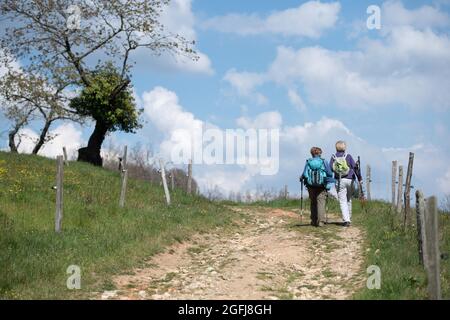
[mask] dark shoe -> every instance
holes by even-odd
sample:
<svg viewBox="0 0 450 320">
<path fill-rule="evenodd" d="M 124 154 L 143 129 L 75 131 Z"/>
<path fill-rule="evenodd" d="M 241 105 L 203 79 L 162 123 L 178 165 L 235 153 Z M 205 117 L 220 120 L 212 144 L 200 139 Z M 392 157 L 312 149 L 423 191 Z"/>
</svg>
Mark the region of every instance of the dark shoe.
<svg viewBox="0 0 450 320">
<path fill-rule="evenodd" d="M 351 223 L 349 222 L 344 222 L 343 225 L 345 227 L 350 227 L 351 225 Z"/>
</svg>

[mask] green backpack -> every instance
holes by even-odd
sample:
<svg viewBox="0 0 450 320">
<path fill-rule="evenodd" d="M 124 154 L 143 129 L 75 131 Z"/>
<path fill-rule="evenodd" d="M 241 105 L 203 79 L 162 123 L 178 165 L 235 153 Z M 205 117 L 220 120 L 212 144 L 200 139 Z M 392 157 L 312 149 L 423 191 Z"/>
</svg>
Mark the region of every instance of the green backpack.
<svg viewBox="0 0 450 320">
<path fill-rule="evenodd" d="M 333 156 L 332 156 L 334 160 L 333 165 L 333 171 L 340 177 L 348 175 L 349 171 L 350 173 L 350 168 L 348 164 L 346 159 L 347 155 L 345 152 L 344 155 L 340 157 L 337 157 L 335 153 Z"/>
</svg>

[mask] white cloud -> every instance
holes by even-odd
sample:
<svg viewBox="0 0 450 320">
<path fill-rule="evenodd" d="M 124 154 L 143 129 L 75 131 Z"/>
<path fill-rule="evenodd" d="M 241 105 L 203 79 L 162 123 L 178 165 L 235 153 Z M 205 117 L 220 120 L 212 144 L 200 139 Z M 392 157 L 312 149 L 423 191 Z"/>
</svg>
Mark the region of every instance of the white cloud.
<svg viewBox="0 0 450 320">
<path fill-rule="evenodd" d="M 448 0 L 434 0 L 432 5 L 426 5 L 413 9 L 406 9 L 402 1 L 398 0 L 390 0 L 383 3 L 381 7 L 381 28 L 379 31 L 381 35 L 385 35 L 392 31 L 393 29 L 401 27 L 408 27 L 423 30 L 429 29 L 438 30 L 444 30 L 450 26 L 450 16 L 445 12 L 441 11 L 441 4 L 448 4 Z M 362 19 L 352 21 L 348 35 L 348 39 L 354 39 L 373 32 L 367 28 L 366 20 Z"/>
<path fill-rule="evenodd" d="M 288 90 L 288 96 L 289 100 L 294 107 L 298 110 L 302 112 L 305 112 L 307 108 L 306 109 L 306 105 L 304 102 L 302 98 L 298 93 L 298 92 L 291 88 L 289 89 Z"/>
<path fill-rule="evenodd" d="M 82 138 L 82 130 L 71 123 L 64 123 L 49 131 L 49 136 L 54 137 L 51 141 L 47 142 L 41 149 L 38 154 L 53 158 L 59 155 L 62 155 L 62 147 L 66 147 L 69 159 L 77 156 L 77 150 L 81 147 L 84 142 Z M 31 153 L 39 135 L 32 129 L 27 127 L 19 131 L 19 135 L 22 137 L 18 152 L 25 153 Z"/>
<path fill-rule="evenodd" d="M 281 127 L 282 123 L 282 117 L 280 113 L 276 111 L 268 112 L 259 114 L 253 119 L 246 117 L 241 117 L 236 120 L 237 125 L 245 129 L 277 129 Z"/>
<path fill-rule="evenodd" d="M 379 198 L 390 199 L 391 167 L 393 160 L 397 160 L 404 168 L 405 174 L 408 164 L 409 152 L 413 152 L 415 156 L 413 170 L 412 184 L 415 188 L 414 190 L 420 189 L 427 195 L 441 195 L 449 190 L 448 184 L 450 171 L 445 157 L 439 157 L 439 148 L 428 143 L 419 143 L 406 147 L 397 147 L 381 148 L 357 136 L 342 122 L 336 119 L 324 118 L 318 121 L 283 128 L 281 137 L 280 164 L 280 172 L 277 185 L 281 186 L 283 180 L 292 182 L 292 176 L 297 176 L 303 167 L 304 159 L 309 156 L 309 149 L 313 146 L 320 146 L 324 151 L 324 156 L 328 160 L 335 151 L 334 147 L 336 140 L 343 140 L 347 142 L 348 150 L 354 157 L 361 156 L 363 175 L 364 180 L 366 165 L 370 164 L 372 171 L 372 193 L 374 197 Z"/>
<path fill-rule="evenodd" d="M 364 171 L 367 164 L 371 164 L 373 181 L 372 188 L 372 193 L 375 198 L 390 198 L 391 165 L 392 160 L 398 160 L 406 169 L 409 152 L 414 152 L 416 156 L 414 166 L 413 185 L 423 190 L 427 194 L 440 194 L 447 191 L 447 178 L 437 175 L 436 172 L 447 172 L 448 166 L 444 157 L 435 157 L 439 152 L 438 147 L 425 143 L 421 143 L 408 147 L 389 147 L 383 148 L 376 146 L 354 134 L 343 122 L 337 119 L 325 118 L 315 122 L 309 122 L 292 126 L 284 125 L 280 112 L 273 111 L 259 114 L 253 117 L 244 116 L 236 119 L 237 127 L 245 129 L 254 128 L 275 128 L 280 130 L 280 149 L 279 170 L 278 174 L 271 176 L 262 176 L 256 166 L 244 165 L 194 165 L 194 176 L 200 184 L 201 190 L 212 189 L 216 184 L 224 193 L 250 190 L 254 194 L 258 186 L 263 186 L 267 189 L 273 188 L 277 189 L 287 184 L 290 190 L 298 190 L 298 176 L 303 168 L 305 159 L 309 157 L 309 151 L 312 146 L 320 146 L 324 151 L 324 157 L 328 160 L 335 151 L 334 147 L 336 140 L 345 140 L 348 146 L 348 150 L 354 157 L 361 156 Z M 195 115 L 185 110 L 180 103 L 175 93 L 162 87 L 157 87 L 149 92 L 144 93 L 142 100 L 145 108 L 145 114 L 151 122 L 163 135 L 159 145 L 160 153 L 165 157 L 169 157 L 173 146 L 185 137 L 171 136 L 178 129 L 194 130 L 208 127 L 217 129 L 223 132 L 226 128 L 219 128 L 196 118 Z"/>
<path fill-rule="evenodd" d="M 300 85 L 304 87 L 308 100 L 317 105 L 325 105 L 330 103 L 334 103 L 342 107 L 358 107 L 370 105 L 377 102 L 380 94 L 385 94 L 384 89 L 375 87 L 356 70 L 352 70 L 351 60 L 354 60 L 351 55 L 358 55 L 358 53 L 345 53 L 330 51 L 320 47 L 309 47 L 298 50 L 285 47 L 279 47 L 277 51 L 277 56 L 268 71 L 270 79 L 278 83 L 287 86 L 294 84 Z"/>
<path fill-rule="evenodd" d="M 0 78 L 4 76 L 8 71 L 10 69 L 17 72 L 21 70 L 21 68 L 20 64 L 17 60 L 13 59 L 11 59 L 8 64 L 9 69 L 7 67 L 4 66 L 2 62 L 0 65 Z M 1 50 L 0 51 L 0 59 L 4 58 L 3 57 L 3 54 Z"/>
<path fill-rule="evenodd" d="M 361 41 L 359 50 L 349 51 L 339 51 L 329 50 L 319 46 L 302 48 L 298 50 L 283 46 L 278 47 L 276 57 L 269 67 L 267 72 L 259 74 L 245 72 L 241 73 L 233 69 L 233 79 L 241 79 L 240 84 L 235 80 L 235 86 L 239 86 L 244 93 L 256 92 L 261 83 L 274 82 L 287 88 L 290 101 L 301 106 L 307 103 L 321 106 L 335 105 L 342 108 L 360 108 L 397 106 L 401 105 L 413 108 L 431 108 L 441 110 L 450 109 L 450 54 L 450 39 L 445 35 L 438 35 L 429 29 L 421 31 L 410 27 L 397 27 L 380 40 L 366 40 Z M 298 100 L 291 87 L 303 87 L 305 94 L 305 99 Z"/>
<path fill-rule="evenodd" d="M 446 27 L 450 26 L 450 19 L 449 15 L 430 5 L 425 5 L 418 8 L 410 10 L 406 9 L 401 1 L 397 0 L 387 1 L 382 5 L 382 27 L 386 27 L 390 28 L 398 26 L 412 26 L 421 29 L 438 27 Z"/>
<path fill-rule="evenodd" d="M 232 191 L 238 191 L 242 189 L 246 183 L 250 182 L 253 175 L 250 171 L 241 168 L 231 167 L 221 167 L 213 166 L 215 167 L 204 168 L 207 170 L 202 170 L 197 174 L 195 176 L 196 181 L 198 182 L 200 186 L 202 191 L 206 191 L 209 189 L 213 189 L 216 185 L 221 192 L 225 195 Z"/>
<path fill-rule="evenodd" d="M 196 119 L 192 113 L 185 111 L 179 103 L 176 93 L 162 87 L 156 87 L 149 92 L 144 92 L 142 100 L 143 101 L 144 111 L 147 116 L 159 130 L 166 133 L 170 133 L 178 129 L 194 130 L 200 128 L 202 125 L 202 121 Z"/>
<path fill-rule="evenodd" d="M 263 84 L 266 80 L 264 75 L 256 73 L 244 72 L 238 72 L 234 69 L 228 70 L 223 79 L 229 83 L 233 89 L 235 89 L 238 95 L 244 97 L 248 98 L 254 102 L 260 105 L 265 105 L 268 103 L 268 99 L 262 94 L 253 90 L 257 87 Z"/>
<path fill-rule="evenodd" d="M 141 67 L 149 65 L 153 68 L 172 71 L 180 71 L 210 75 L 214 74 L 211 60 L 208 56 L 195 47 L 199 60 L 195 61 L 183 55 L 176 55 L 164 54 L 160 56 L 153 56 L 147 49 L 143 48 L 138 50 L 133 54 L 133 58 Z M 162 23 L 168 32 L 179 35 L 190 41 L 197 41 L 197 34 L 195 28 L 196 21 L 192 9 L 192 0 L 172 0 L 162 13 L 160 18 Z"/>
<path fill-rule="evenodd" d="M 142 101 L 145 115 L 160 132 L 164 134 L 164 140 L 160 146 L 160 153 L 168 159 L 175 145 L 191 146 L 192 142 L 189 137 L 180 134 L 181 130 L 185 130 L 189 132 L 194 132 L 202 129 L 204 125 L 203 121 L 196 119 L 192 113 L 185 111 L 179 103 L 177 94 L 162 87 L 157 87 L 152 90 L 143 94 Z"/>
<path fill-rule="evenodd" d="M 442 152 L 437 146 L 426 143 L 419 143 L 406 148 L 384 148 L 382 151 L 386 159 L 390 162 L 394 160 L 399 161 L 399 165 L 403 165 L 405 174 L 408 165 L 409 155 L 409 151 L 414 153 L 413 175 L 412 182 L 416 190 L 419 189 L 427 196 L 434 195 L 439 195 L 448 191 L 446 176 L 448 165 L 447 158 L 443 156 L 439 156 Z"/>
<path fill-rule="evenodd" d="M 427 108 L 438 110 L 450 110 L 450 53 L 450 39 L 446 33 L 440 33 L 432 28 L 450 25 L 449 15 L 431 6 L 423 6 L 414 10 L 407 10 L 400 1 L 387 1 L 383 6 L 385 23 L 390 27 L 384 28 L 377 39 L 363 38 L 358 42 L 358 49 L 343 51 L 333 50 L 318 46 L 303 47 L 299 49 L 283 46 L 278 46 L 276 57 L 264 73 L 240 72 L 233 69 L 225 77 L 244 96 L 254 96 L 258 94 L 258 88 L 263 84 L 274 82 L 286 88 L 290 102 L 301 109 L 306 105 L 326 106 L 333 105 L 343 108 L 364 108 L 404 106 L 414 109 Z M 301 87 L 304 94 L 300 96 L 292 88 Z"/>
<path fill-rule="evenodd" d="M 192 11 L 192 0 L 173 0 L 169 3 L 169 7 L 162 13 L 161 20 L 170 32 L 171 32 L 182 36 L 189 41 L 197 41 L 197 35 L 195 29 L 195 23 L 196 23 L 194 15 Z M 169 57 L 165 57 L 166 62 L 172 62 L 177 69 L 195 73 L 204 73 L 210 75 L 214 73 L 211 61 L 206 54 L 196 49 L 199 59 L 198 61 L 193 61 L 183 56 Z"/>
<path fill-rule="evenodd" d="M 225 128 L 220 128 L 209 123 L 198 119 L 191 113 L 187 111 L 181 106 L 176 93 L 165 88 L 161 87 L 157 87 L 152 90 L 143 94 L 142 100 L 145 116 L 158 131 L 162 133 L 162 138 L 159 142 L 159 155 L 166 159 L 171 159 L 173 148 L 181 149 L 180 146 L 186 149 L 194 145 L 194 152 L 202 152 L 203 142 L 196 137 L 192 141 L 190 136 L 185 132 L 194 133 L 203 130 L 203 132 L 207 129 L 214 129 L 225 137 Z M 246 183 L 261 172 L 260 167 L 249 162 L 243 165 L 194 165 L 195 177 L 198 181 L 203 191 L 210 187 L 216 185 L 226 192 L 243 188 Z M 282 123 L 281 115 L 277 112 L 268 112 L 259 115 L 253 119 L 243 117 L 237 120 L 238 126 L 245 129 L 266 129 L 279 128 Z"/>
<path fill-rule="evenodd" d="M 202 23 L 204 27 L 216 30 L 221 32 L 234 33 L 241 35 L 255 35 L 271 33 L 272 34 L 280 34 L 284 36 L 296 36 L 313 38 L 317 38 L 321 36 L 325 30 L 332 28 L 336 24 L 340 10 L 340 6 L 339 2 L 325 3 L 318 1 L 309 1 L 302 4 L 298 7 L 275 12 L 266 17 L 262 17 L 256 14 L 229 14 L 224 16 L 214 17 Z"/>
<path fill-rule="evenodd" d="M 194 15 L 192 11 L 192 0 L 172 0 L 167 8 L 163 12 L 160 19 L 163 25 L 169 30 L 173 33 L 178 34 L 186 38 L 190 39 L 195 40 L 196 36 L 196 33 L 193 27 L 195 23 L 195 19 Z"/>
<path fill-rule="evenodd" d="M 438 178 L 439 187 L 442 193 L 448 195 L 450 194 L 450 166 L 443 176 Z"/>
</svg>

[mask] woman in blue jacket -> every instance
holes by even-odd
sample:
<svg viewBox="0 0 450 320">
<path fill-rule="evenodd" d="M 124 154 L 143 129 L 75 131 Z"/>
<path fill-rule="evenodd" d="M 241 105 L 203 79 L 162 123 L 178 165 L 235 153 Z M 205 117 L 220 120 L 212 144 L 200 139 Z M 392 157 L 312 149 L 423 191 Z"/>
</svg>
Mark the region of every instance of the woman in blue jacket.
<svg viewBox="0 0 450 320">
<path fill-rule="evenodd" d="M 329 190 L 330 186 L 334 184 L 333 173 L 328 164 L 325 160 L 321 158 L 322 150 L 317 147 L 313 147 L 310 152 L 312 157 L 306 161 L 302 176 L 302 179 L 308 190 L 310 202 L 311 220 L 311 225 L 318 227 L 324 226 L 325 221 L 324 221 L 326 210 L 326 202 L 327 190 Z"/>
</svg>

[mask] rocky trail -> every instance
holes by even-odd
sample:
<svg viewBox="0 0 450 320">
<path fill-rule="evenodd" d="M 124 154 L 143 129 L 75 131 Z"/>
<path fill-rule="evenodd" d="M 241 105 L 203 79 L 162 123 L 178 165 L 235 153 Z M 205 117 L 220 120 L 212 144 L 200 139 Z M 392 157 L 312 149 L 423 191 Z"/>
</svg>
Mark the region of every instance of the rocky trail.
<svg viewBox="0 0 450 320">
<path fill-rule="evenodd" d="M 237 222 L 239 226 L 230 231 L 215 230 L 212 234 L 197 235 L 189 241 L 167 248 L 165 252 L 152 257 L 143 267 L 113 278 L 116 290 L 96 294 L 95 299 L 285 299 L 349 299 L 355 290 L 364 285 L 364 273 L 362 269 L 362 232 L 356 227 L 345 228 L 331 222 L 322 228 L 309 227 L 307 217 L 303 217 L 303 224 L 300 224 L 299 214 L 294 211 L 251 207 L 233 208 L 240 217 Z M 335 215 L 329 215 L 329 222 L 341 220 Z"/>
</svg>

